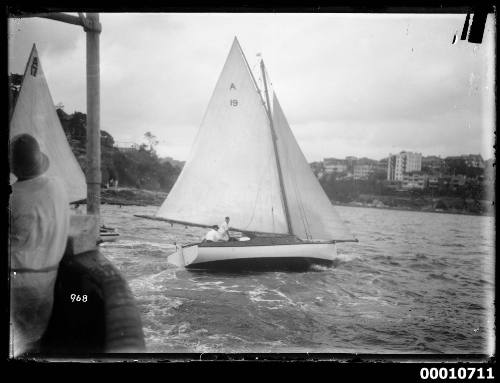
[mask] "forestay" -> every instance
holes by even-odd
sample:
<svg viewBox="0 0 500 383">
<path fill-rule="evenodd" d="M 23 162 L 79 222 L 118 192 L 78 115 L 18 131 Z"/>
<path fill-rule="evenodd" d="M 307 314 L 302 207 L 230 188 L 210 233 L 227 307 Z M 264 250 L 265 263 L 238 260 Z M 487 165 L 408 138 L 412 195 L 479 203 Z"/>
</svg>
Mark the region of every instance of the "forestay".
<svg viewBox="0 0 500 383">
<path fill-rule="evenodd" d="M 86 198 L 87 190 L 85 176 L 70 148 L 55 109 L 54 103 L 49 90 L 35 45 L 34 44 L 27 64 L 19 94 L 10 121 L 10 138 L 22 133 L 26 133 L 35 137 L 39 143 L 42 151 L 48 156 L 50 163 L 47 175 L 55 175 L 61 178 L 66 188 L 70 201 L 76 201 Z M 11 174 L 11 185 L 16 179 L 15 175 Z"/>
<path fill-rule="evenodd" d="M 231 217 L 231 226 L 244 230 L 277 233 L 287 233 L 287 225 L 283 206 L 269 121 L 258 90 L 239 44 L 236 37 L 216 86 L 189 157 L 175 185 L 155 216 L 168 219 L 209 225 L 218 224 L 226 215 Z"/>
</svg>

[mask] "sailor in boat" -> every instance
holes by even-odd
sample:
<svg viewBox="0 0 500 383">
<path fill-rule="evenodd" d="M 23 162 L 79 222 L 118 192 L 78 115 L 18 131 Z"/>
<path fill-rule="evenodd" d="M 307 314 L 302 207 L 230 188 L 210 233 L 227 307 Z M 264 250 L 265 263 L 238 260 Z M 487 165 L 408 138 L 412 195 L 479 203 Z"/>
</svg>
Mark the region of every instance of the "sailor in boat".
<svg viewBox="0 0 500 383">
<path fill-rule="evenodd" d="M 40 340 L 48 325 L 52 312 L 54 300 L 54 289 L 60 261 L 64 253 L 68 236 L 70 221 L 69 199 L 62 180 L 54 176 L 48 176 L 44 174 L 49 169 L 49 160 L 46 154 L 42 152 L 36 138 L 27 134 L 20 134 L 11 139 L 11 170 L 18 179 L 12 186 L 12 193 L 10 197 L 10 224 L 11 296 L 11 353 L 14 357 L 39 350 Z"/>
<path fill-rule="evenodd" d="M 230 217 L 226 216 L 224 221 L 223 221 L 219 227 L 219 231 L 220 237 L 222 241 L 230 241 L 229 230 L 229 225 Z"/>
<path fill-rule="evenodd" d="M 218 233 L 219 227 L 216 225 L 214 225 L 207 233 L 205 236 L 205 241 L 208 242 L 217 242 L 222 240 L 219 231 Z"/>
</svg>

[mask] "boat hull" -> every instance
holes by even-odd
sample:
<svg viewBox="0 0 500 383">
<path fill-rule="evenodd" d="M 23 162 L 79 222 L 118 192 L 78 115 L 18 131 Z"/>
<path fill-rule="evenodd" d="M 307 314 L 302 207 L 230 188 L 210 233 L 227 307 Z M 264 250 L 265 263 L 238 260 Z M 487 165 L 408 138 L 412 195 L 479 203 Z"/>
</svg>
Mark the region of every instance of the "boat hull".
<svg viewBox="0 0 500 383">
<path fill-rule="evenodd" d="M 260 245 L 236 246 L 213 246 L 193 245 L 177 248 L 176 252 L 167 258 L 170 263 L 192 269 L 231 270 L 277 269 L 286 270 L 295 270 L 306 269 L 313 265 L 331 266 L 336 256 L 336 243 L 296 243 L 294 244 L 285 244 L 264 246 Z"/>
</svg>

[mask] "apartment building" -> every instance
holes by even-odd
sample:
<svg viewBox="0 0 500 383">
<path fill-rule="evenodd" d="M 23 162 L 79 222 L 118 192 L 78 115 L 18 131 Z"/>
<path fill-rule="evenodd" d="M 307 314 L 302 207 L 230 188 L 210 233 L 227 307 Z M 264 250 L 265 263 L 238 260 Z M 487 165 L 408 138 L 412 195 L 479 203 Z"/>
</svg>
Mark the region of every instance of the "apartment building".
<svg viewBox="0 0 500 383">
<path fill-rule="evenodd" d="M 334 173 L 341 173 L 347 171 L 347 165 L 345 160 L 332 158 L 325 158 L 323 161 L 323 165 L 325 173 L 329 174 Z"/>
<path fill-rule="evenodd" d="M 394 180 L 399 181 L 403 181 L 403 174 L 417 171 L 417 172 L 421 171 L 422 161 L 422 157 L 421 153 L 416 153 L 403 151 L 398 154 L 389 154 L 387 166 L 387 180 L 393 181 Z"/>
</svg>

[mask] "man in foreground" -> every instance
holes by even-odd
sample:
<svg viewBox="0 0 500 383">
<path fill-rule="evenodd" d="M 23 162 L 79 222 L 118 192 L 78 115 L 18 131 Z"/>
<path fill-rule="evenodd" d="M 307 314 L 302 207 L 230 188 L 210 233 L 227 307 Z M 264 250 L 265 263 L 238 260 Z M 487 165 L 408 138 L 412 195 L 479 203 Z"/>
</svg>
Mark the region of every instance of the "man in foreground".
<svg viewBox="0 0 500 383">
<path fill-rule="evenodd" d="M 40 340 L 48 325 L 52 312 L 55 285 L 59 263 L 65 251 L 69 229 L 69 201 L 64 185 L 58 178 L 45 175 L 49 165 L 49 159 L 41 150 L 35 138 L 27 134 L 22 134 L 13 138 L 10 144 L 11 170 L 18 179 L 12 186 L 12 193 L 10 197 L 10 232 L 9 237 L 11 297 L 11 356 L 17 356 L 30 352 L 38 351 Z"/>
</svg>

